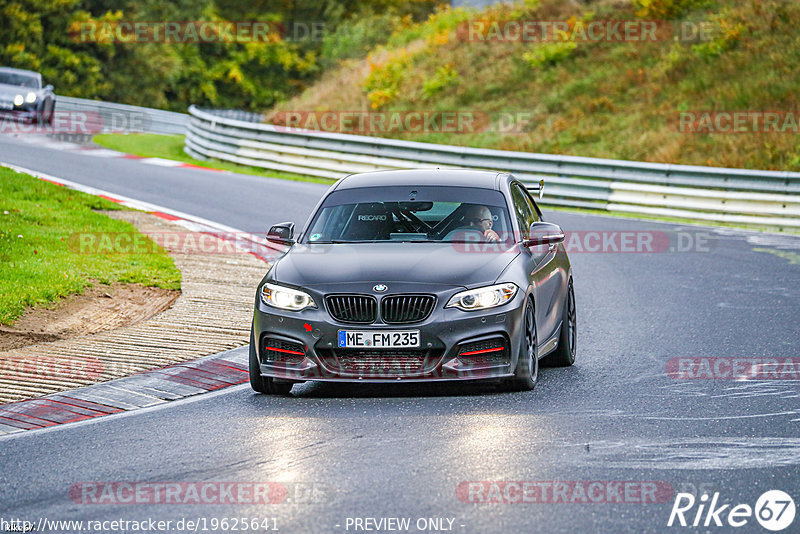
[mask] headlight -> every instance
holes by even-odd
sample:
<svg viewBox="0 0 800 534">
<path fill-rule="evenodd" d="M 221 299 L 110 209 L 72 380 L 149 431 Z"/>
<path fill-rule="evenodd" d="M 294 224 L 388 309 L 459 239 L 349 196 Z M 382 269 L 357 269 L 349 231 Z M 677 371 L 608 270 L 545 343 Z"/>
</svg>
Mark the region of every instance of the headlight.
<svg viewBox="0 0 800 534">
<path fill-rule="evenodd" d="M 261 288 L 261 299 L 264 304 L 281 309 L 296 311 L 302 310 L 309 307 L 316 308 L 316 305 L 312 297 L 304 292 L 289 288 L 268 283 Z"/>
<path fill-rule="evenodd" d="M 445 307 L 455 307 L 465 311 L 484 309 L 500 306 L 512 300 L 519 288 L 513 283 L 505 283 L 503 284 L 489 286 L 461 292 L 453 296 Z"/>
<path fill-rule="evenodd" d="M 28 103 L 33 103 L 36 101 L 37 97 L 36 93 L 33 92 L 29 92 L 26 96 L 25 101 Z"/>
<path fill-rule="evenodd" d="M 24 103 L 24 99 L 22 95 L 19 94 L 15 96 L 13 101 L 15 106 L 20 106 Z"/>
</svg>

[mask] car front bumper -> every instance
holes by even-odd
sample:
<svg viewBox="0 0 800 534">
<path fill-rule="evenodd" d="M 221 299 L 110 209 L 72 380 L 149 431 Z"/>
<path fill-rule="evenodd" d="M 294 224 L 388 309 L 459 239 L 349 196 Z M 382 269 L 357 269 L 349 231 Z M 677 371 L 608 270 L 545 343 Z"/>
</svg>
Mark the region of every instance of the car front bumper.
<svg viewBox="0 0 800 534">
<path fill-rule="evenodd" d="M 35 104 L 23 104 L 23 106 L 14 106 L 12 102 L 7 102 L 0 105 L 0 117 L 5 117 L 16 121 L 29 122 L 35 121 L 37 117 L 37 109 Z"/>
<path fill-rule="evenodd" d="M 524 296 L 519 294 L 509 303 L 489 310 L 465 312 L 454 308 L 444 309 L 440 301 L 430 317 L 423 322 L 400 325 L 375 324 L 363 325 L 336 322 L 324 309 L 307 309 L 299 312 L 283 311 L 265 305 L 257 299 L 253 323 L 255 346 L 262 376 L 294 381 L 390 382 L 466 380 L 506 378 L 512 376 L 520 350 Z M 405 331 L 420 330 L 420 349 L 346 349 L 338 347 L 339 330 Z M 277 353 L 269 348 L 278 344 L 293 350 Z"/>
</svg>

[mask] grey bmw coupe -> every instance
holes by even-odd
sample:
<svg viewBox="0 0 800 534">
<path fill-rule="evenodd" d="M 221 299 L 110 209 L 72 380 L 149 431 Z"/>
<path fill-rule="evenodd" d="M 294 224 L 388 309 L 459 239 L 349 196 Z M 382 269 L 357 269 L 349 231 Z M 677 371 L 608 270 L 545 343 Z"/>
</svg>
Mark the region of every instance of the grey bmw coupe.
<svg viewBox="0 0 800 534">
<path fill-rule="evenodd" d="M 576 347 L 576 310 L 571 266 L 564 247 L 564 234 L 559 226 L 543 221 L 542 213 L 525 185 L 510 174 L 469 170 L 400 170 L 355 174 L 340 180 L 324 195 L 301 232 L 295 235 L 293 222 L 272 226 L 266 240 L 289 248 L 273 265 L 257 287 L 251 337 L 249 366 L 251 387 L 259 393 L 288 394 L 294 383 L 306 381 L 379 382 L 445 381 L 487 379 L 501 381 L 508 390 L 531 390 L 537 381 L 539 363 L 566 367 L 574 363 Z"/>
</svg>

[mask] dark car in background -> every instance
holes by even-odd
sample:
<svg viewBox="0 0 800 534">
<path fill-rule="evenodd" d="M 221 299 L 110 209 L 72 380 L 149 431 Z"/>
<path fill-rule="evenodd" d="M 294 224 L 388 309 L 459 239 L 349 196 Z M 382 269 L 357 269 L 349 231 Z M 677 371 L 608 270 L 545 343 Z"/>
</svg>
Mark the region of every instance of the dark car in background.
<svg viewBox="0 0 800 534">
<path fill-rule="evenodd" d="M 573 365 L 576 346 L 576 310 L 571 266 L 563 244 L 564 234 L 559 226 L 544 221 L 538 206 L 524 184 L 510 174 L 469 170 L 398 170 L 351 175 L 334 184 L 315 209 L 304 229 L 295 237 L 292 222 L 272 226 L 266 239 L 290 248 L 272 266 L 257 288 L 250 346 L 250 381 L 254 391 L 287 395 L 294 383 L 305 381 L 377 382 L 384 383 L 489 379 L 501 381 L 510 390 L 531 390 L 537 381 L 539 362 L 560 366 Z"/>
<path fill-rule="evenodd" d="M 34 71 L 5 67 L 0 67 L 0 114 L 12 114 L 21 120 L 48 124 L 52 123 L 55 106 L 55 96 L 52 85 L 43 86 L 42 75 Z"/>
</svg>

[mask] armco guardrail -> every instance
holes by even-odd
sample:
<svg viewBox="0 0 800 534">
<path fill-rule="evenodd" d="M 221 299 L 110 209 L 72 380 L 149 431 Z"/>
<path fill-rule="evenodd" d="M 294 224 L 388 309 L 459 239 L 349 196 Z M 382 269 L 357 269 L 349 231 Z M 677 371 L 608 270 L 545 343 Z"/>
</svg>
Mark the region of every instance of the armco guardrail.
<svg viewBox="0 0 800 534">
<path fill-rule="evenodd" d="M 800 225 L 800 173 L 660 164 L 495 150 L 423 143 L 364 136 L 288 129 L 253 121 L 231 118 L 230 112 L 205 111 L 193 106 L 189 110 L 191 117 L 185 144 L 186 153 L 198 159 L 212 158 L 274 170 L 335 179 L 354 172 L 402 168 L 469 168 L 508 171 L 530 184 L 544 178 L 546 182 L 543 204 L 645 214 L 797 230 Z"/>
<path fill-rule="evenodd" d="M 96 114 L 97 126 L 104 132 L 142 132 L 164 134 L 184 134 L 189 123 L 190 115 L 149 108 L 56 95 L 56 112 L 84 112 Z"/>
</svg>

